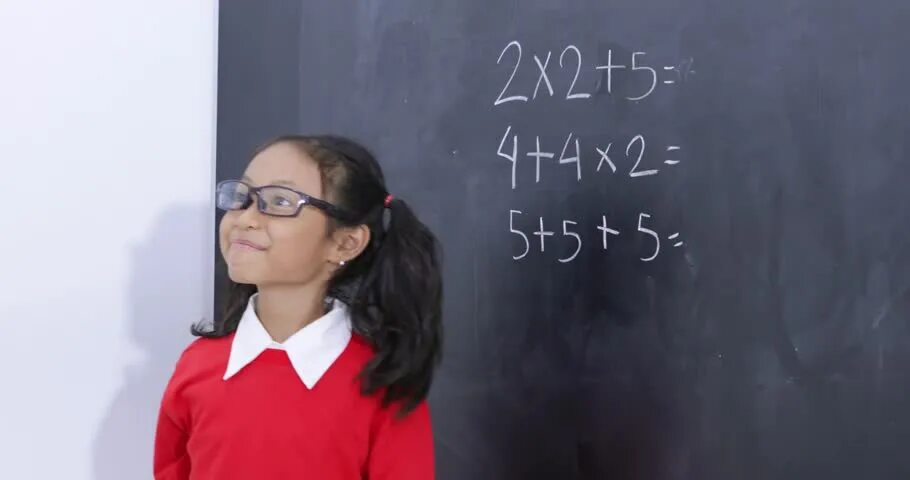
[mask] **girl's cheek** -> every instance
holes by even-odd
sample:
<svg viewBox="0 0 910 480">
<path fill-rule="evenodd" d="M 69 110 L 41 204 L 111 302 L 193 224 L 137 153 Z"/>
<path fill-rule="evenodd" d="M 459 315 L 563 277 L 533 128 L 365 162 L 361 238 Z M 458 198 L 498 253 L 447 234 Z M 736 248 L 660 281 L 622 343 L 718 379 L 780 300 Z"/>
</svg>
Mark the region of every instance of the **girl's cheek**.
<svg viewBox="0 0 910 480">
<path fill-rule="evenodd" d="M 222 217 L 222 219 L 219 225 L 219 246 L 222 254 L 224 254 L 228 245 L 228 241 L 229 235 L 231 228 L 232 222 L 230 212 Z"/>
</svg>

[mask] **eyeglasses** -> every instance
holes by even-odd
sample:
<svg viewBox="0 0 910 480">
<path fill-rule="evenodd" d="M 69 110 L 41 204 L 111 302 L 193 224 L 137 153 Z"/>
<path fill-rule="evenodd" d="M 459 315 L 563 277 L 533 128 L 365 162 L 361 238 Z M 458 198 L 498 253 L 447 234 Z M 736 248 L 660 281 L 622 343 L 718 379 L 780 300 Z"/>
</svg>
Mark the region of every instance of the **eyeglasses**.
<svg viewBox="0 0 910 480">
<path fill-rule="evenodd" d="M 258 211 L 267 215 L 279 217 L 293 217 L 298 215 L 304 205 L 311 205 L 338 219 L 349 219 L 350 215 L 338 207 L 328 202 L 310 196 L 306 194 L 283 186 L 269 185 L 258 187 L 254 187 L 242 181 L 234 180 L 225 180 L 217 184 L 216 191 L 216 207 L 226 211 L 247 209 L 252 204 L 254 194 Z"/>
</svg>

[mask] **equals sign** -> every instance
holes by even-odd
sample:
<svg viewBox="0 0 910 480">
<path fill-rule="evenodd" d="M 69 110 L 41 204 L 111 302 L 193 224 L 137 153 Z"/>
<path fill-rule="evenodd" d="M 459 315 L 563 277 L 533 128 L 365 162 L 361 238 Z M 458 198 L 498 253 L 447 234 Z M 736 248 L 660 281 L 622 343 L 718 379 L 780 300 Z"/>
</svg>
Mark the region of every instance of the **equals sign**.
<svg viewBox="0 0 910 480">
<path fill-rule="evenodd" d="M 680 163 L 679 160 L 672 159 L 668 159 L 663 162 L 668 165 L 675 165 L 679 163 Z M 669 146 L 666 148 L 667 152 L 672 152 L 680 150 L 680 146 Z"/>
<path fill-rule="evenodd" d="M 679 237 L 679 233 L 674 233 L 668 237 L 668 240 L 674 240 L 678 238 Z M 684 242 L 680 241 L 678 241 L 672 246 L 677 247 L 684 246 Z"/>
<path fill-rule="evenodd" d="M 673 66 L 666 66 L 662 68 L 666 71 L 671 71 L 675 70 L 675 67 Z M 664 80 L 663 83 L 666 84 L 673 84 L 676 82 L 673 80 Z"/>
</svg>

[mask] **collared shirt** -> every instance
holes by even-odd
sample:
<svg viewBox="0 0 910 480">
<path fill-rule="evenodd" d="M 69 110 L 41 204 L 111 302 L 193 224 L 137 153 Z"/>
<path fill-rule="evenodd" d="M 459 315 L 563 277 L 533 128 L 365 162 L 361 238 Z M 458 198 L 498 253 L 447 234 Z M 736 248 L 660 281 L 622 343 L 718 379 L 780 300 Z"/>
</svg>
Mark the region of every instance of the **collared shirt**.
<svg viewBox="0 0 910 480">
<path fill-rule="evenodd" d="M 154 476 L 157 480 L 292 479 L 346 480 L 366 478 L 373 480 L 433 480 L 435 471 L 431 413 L 425 400 L 403 419 L 398 415 L 402 402 L 384 403 L 385 387 L 365 395 L 361 375 L 365 366 L 375 358 L 375 348 L 356 332 L 350 330 L 336 302 L 334 311 L 304 328 L 285 343 L 282 350 L 270 349 L 271 340 L 251 309 L 233 334 L 216 338 L 197 338 L 182 353 L 163 396 L 155 438 Z M 231 358 L 230 380 L 223 380 L 225 365 Z"/>
<path fill-rule="evenodd" d="M 236 330 L 232 343 L 227 366 L 223 379 L 227 380 L 236 374 L 260 355 L 265 350 L 271 348 L 285 350 L 296 373 L 307 388 L 311 389 L 342 353 L 351 339 L 351 322 L 348 307 L 337 299 L 332 301 L 332 310 L 295 333 L 282 343 L 275 342 L 263 326 L 255 310 L 256 300 L 259 294 L 254 294 L 251 298 Z"/>
</svg>

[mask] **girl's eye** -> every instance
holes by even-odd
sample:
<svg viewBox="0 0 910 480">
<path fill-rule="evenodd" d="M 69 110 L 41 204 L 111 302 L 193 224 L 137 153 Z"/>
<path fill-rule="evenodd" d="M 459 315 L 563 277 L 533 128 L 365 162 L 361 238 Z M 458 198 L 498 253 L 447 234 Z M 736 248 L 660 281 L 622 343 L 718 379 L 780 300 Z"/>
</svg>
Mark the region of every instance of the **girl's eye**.
<svg viewBox="0 0 910 480">
<path fill-rule="evenodd" d="M 273 205 L 278 206 L 291 206 L 292 204 L 291 200 L 285 197 L 278 195 L 272 197 L 271 202 Z"/>
</svg>

